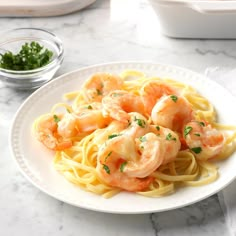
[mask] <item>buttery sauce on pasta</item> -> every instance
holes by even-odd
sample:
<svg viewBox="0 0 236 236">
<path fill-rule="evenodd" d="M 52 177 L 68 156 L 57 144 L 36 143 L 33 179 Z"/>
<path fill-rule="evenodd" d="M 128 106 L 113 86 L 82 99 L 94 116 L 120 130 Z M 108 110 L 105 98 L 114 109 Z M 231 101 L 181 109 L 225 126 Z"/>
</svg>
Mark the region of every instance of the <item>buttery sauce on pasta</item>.
<svg viewBox="0 0 236 236">
<path fill-rule="evenodd" d="M 180 187 L 189 186 L 198 186 L 208 184 L 216 180 L 218 176 L 216 161 L 229 157 L 235 150 L 236 127 L 217 123 L 217 115 L 212 104 L 193 88 L 185 84 L 172 80 L 145 76 L 142 72 L 134 71 L 126 71 L 118 75 L 114 75 L 106 73 L 100 73 L 93 75 L 85 82 L 80 90 L 64 94 L 64 99 L 71 101 L 56 104 L 52 108 L 51 113 L 41 115 L 34 123 L 34 134 L 46 147 L 55 151 L 54 166 L 66 179 L 83 189 L 103 196 L 108 198 L 122 191 L 129 191 L 149 197 L 162 196 L 173 193 Z"/>
</svg>

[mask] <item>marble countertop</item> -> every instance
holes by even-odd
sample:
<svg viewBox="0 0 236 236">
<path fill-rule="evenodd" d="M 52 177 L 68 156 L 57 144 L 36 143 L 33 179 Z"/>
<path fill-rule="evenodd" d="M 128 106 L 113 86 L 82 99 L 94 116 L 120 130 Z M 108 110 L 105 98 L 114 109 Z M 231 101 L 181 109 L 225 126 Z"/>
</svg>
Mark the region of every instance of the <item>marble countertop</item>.
<svg viewBox="0 0 236 236">
<path fill-rule="evenodd" d="M 19 171 L 10 154 L 8 136 L 12 118 L 20 105 L 33 91 L 19 91 L 8 88 L 0 82 L 0 147 L 1 151 L 0 166 L 0 235 L 7 236 L 23 235 L 44 236 L 48 235 L 67 236 L 81 235 L 85 236 L 94 235 L 124 236 L 128 235 L 165 236 L 212 235 L 216 236 L 233 235 L 231 225 L 227 223 L 227 213 L 222 205 L 219 197 L 221 193 L 215 195 L 195 204 L 179 209 L 166 212 L 138 215 L 120 215 L 100 213 L 74 207 L 59 201 L 43 193 L 26 180 Z M 62 66 L 56 75 L 59 75 L 81 67 L 107 62 L 124 61 L 148 61 L 178 65 L 205 74 L 210 68 L 225 68 L 230 70 L 234 68 L 236 63 L 236 40 L 191 40 L 167 38 L 161 34 L 158 18 L 147 0 L 97 0 L 94 4 L 83 10 L 72 14 L 58 17 L 38 18 L 0 18 L 1 31 L 18 27 L 36 27 L 48 29 L 58 35 L 63 41 L 65 48 L 65 58 Z"/>
</svg>

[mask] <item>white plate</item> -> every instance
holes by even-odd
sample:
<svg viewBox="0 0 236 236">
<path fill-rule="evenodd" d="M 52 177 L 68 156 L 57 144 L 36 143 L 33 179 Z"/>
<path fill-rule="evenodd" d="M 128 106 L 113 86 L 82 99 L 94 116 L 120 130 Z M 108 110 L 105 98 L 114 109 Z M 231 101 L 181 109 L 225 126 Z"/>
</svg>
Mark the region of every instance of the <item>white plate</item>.
<svg viewBox="0 0 236 236">
<path fill-rule="evenodd" d="M 0 3 L 0 17 L 39 17 L 54 16 L 58 16 L 68 14 L 82 9 L 88 6 L 96 1 L 97 0 L 42 0 L 38 1 L 32 0 L 1 0 Z"/>
<path fill-rule="evenodd" d="M 236 165 L 236 154 L 219 164 L 219 170 L 220 176 L 218 180 L 211 184 L 199 187 L 184 187 L 180 189 L 175 193 L 171 195 L 159 198 L 149 198 L 130 193 L 123 192 L 110 199 L 105 199 L 102 197 L 82 190 L 78 187 L 66 181 L 63 176 L 54 169 L 52 164 L 53 158 L 53 152 L 46 150 L 32 135 L 32 124 L 36 117 L 44 113 L 49 112 L 51 107 L 57 102 L 62 101 L 62 95 L 67 92 L 79 89 L 84 80 L 94 73 L 101 72 L 119 73 L 127 69 L 140 70 L 150 76 L 168 77 L 190 85 L 197 89 L 200 93 L 206 97 L 214 104 L 216 109 L 219 114 L 219 121 L 228 124 L 236 124 L 236 115 L 235 109 L 236 99 L 223 88 L 219 85 L 204 76 L 185 69 L 168 65 L 137 62 L 131 62 L 123 63 L 121 62 L 94 66 L 85 68 L 63 75 L 47 84 L 32 94 L 22 105 L 17 112 L 11 128 L 10 139 L 11 149 L 15 160 L 21 171 L 27 178 L 34 185 L 44 192 L 59 200 L 79 207 L 103 212 L 129 214 L 147 213 L 164 211 L 181 207 L 197 202 L 214 194 L 222 189 L 235 179 L 236 175 L 235 167 Z"/>
</svg>

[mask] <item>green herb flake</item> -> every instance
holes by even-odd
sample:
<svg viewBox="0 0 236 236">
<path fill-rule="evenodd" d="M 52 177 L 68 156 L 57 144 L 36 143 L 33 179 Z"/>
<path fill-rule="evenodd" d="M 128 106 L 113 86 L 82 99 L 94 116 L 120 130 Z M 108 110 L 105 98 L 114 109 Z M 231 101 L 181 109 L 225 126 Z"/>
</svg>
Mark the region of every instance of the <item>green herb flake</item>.
<svg viewBox="0 0 236 236">
<path fill-rule="evenodd" d="M 127 162 L 123 162 L 120 166 L 120 172 L 123 172 L 125 167 L 127 164 Z"/>
<path fill-rule="evenodd" d="M 112 134 L 108 136 L 108 139 L 110 139 L 120 136 L 120 134 Z"/>
<path fill-rule="evenodd" d="M 160 131 L 160 126 L 156 126 L 156 130 Z"/>
<path fill-rule="evenodd" d="M 97 95 L 102 95 L 102 92 L 98 89 L 96 89 L 97 93 Z"/>
<path fill-rule="evenodd" d="M 198 154 L 202 151 L 202 148 L 200 147 L 195 147 L 193 148 L 190 149 L 195 153 Z"/>
<path fill-rule="evenodd" d="M 105 173 L 110 174 L 110 170 L 108 166 L 104 164 L 103 165 L 103 169 L 107 172 Z"/>
<path fill-rule="evenodd" d="M 0 67 L 6 69 L 17 71 L 33 70 L 34 69 L 40 68 L 48 64 L 51 60 L 53 56 L 53 52 L 42 46 L 38 43 L 34 41 L 30 42 L 32 43 L 25 43 L 21 48 L 19 52 L 20 53 L 14 54 L 9 51 L 2 55 L 1 53 L 0 58 Z"/>
<path fill-rule="evenodd" d="M 176 138 L 171 136 L 173 135 L 170 133 L 168 133 L 167 137 L 166 135 L 166 140 L 172 141 L 170 140 L 176 141 Z"/>
<path fill-rule="evenodd" d="M 111 150 L 105 158 L 105 162 L 106 162 L 108 157 L 112 154 L 112 152 Z"/>
<path fill-rule="evenodd" d="M 170 98 L 175 102 L 177 102 L 178 98 L 176 95 L 171 95 Z"/>
<path fill-rule="evenodd" d="M 139 136 L 139 140 L 142 142 L 148 141 L 147 140 L 145 136 L 141 136 L 140 138 Z"/>
<path fill-rule="evenodd" d="M 172 133 L 168 133 L 167 137 L 166 135 L 166 140 L 171 140 L 172 135 L 170 134 Z"/>
<path fill-rule="evenodd" d="M 139 119 L 135 117 L 134 120 L 135 122 L 136 120 L 136 122 L 140 127 L 145 128 L 145 124 L 146 124 L 145 120 Z"/>
<path fill-rule="evenodd" d="M 205 125 L 205 123 L 203 122 L 199 122 L 200 125 L 204 127 Z"/>
<path fill-rule="evenodd" d="M 187 135 L 191 132 L 193 128 L 190 126 L 185 126 L 184 131 L 184 137 L 186 138 Z"/>
<path fill-rule="evenodd" d="M 88 104 L 87 109 L 93 109 L 93 108 L 90 104 L 89 106 Z"/>
<path fill-rule="evenodd" d="M 66 111 L 69 113 L 71 113 L 71 112 L 67 107 Z"/>
<path fill-rule="evenodd" d="M 194 135 L 200 137 L 200 134 L 198 133 L 194 133 Z"/>
<path fill-rule="evenodd" d="M 61 120 L 60 119 L 57 115 L 53 115 L 53 116 L 55 123 L 57 123 Z"/>
</svg>

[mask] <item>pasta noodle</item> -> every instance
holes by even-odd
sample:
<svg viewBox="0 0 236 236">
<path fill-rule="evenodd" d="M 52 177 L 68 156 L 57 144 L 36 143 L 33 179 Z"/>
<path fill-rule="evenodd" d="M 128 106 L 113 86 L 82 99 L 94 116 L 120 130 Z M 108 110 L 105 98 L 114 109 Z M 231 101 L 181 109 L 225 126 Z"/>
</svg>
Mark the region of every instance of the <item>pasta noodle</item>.
<svg viewBox="0 0 236 236">
<path fill-rule="evenodd" d="M 119 77 L 102 73 L 94 76 L 84 84 L 80 90 L 68 93 L 63 96 L 68 102 L 55 104 L 49 114 L 42 115 L 34 122 L 34 130 L 37 138 L 47 147 L 55 150 L 54 167 L 69 181 L 83 189 L 109 198 L 124 190 L 133 192 L 149 197 L 156 197 L 170 194 L 185 186 L 198 186 L 208 184 L 217 180 L 219 174 L 216 162 L 227 158 L 235 151 L 236 127 L 217 123 L 217 115 L 213 105 L 193 88 L 188 85 L 172 80 L 153 77 L 147 77 L 140 71 L 124 71 Z M 169 108 L 169 100 L 175 106 L 180 106 L 178 111 L 172 114 L 176 108 Z M 153 87 L 147 87 L 153 83 L 159 86 L 153 93 Z M 162 110 L 166 111 L 166 116 L 161 120 Z M 134 114 L 132 119 L 127 120 L 123 117 L 130 117 Z M 164 125 L 172 117 L 171 123 Z M 182 105 L 178 105 L 183 97 Z M 149 113 L 147 107 L 152 109 Z M 115 83 L 110 79 L 116 79 Z M 162 154 L 159 150 L 164 150 Z"/>
</svg>

